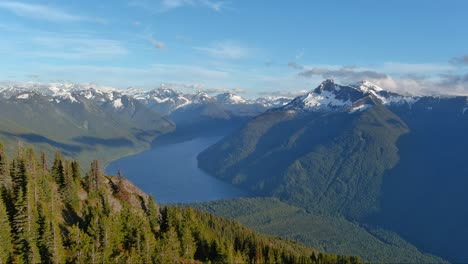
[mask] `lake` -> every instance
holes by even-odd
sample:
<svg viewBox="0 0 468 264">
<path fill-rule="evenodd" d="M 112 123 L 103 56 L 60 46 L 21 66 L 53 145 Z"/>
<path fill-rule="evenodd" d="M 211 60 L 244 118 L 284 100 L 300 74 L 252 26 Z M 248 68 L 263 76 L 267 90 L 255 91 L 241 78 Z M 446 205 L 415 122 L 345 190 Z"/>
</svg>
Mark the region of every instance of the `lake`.
<svg viewBox="0 0 468 264">
<path fill-rule="evenodd" d="M 198 138 L 180 143 L 156 146 L 152 149 L 141 153 L 120 159 L 111 163 L 106 169 L 106 173 L 110 175 L 116 175 L 119 168 L 123 175 L 137 186 L 148 194 L 152 194 L 158 203 L 184 203 L 201 202 L 222 199 L 248 196 L 247 193 L 230 184 L 209 175 L 198 168 L 197 161 L 197 155 L 204 150 L 221 139 L 223 137 L 207 137 L 203 138 Z"/>
</svg>

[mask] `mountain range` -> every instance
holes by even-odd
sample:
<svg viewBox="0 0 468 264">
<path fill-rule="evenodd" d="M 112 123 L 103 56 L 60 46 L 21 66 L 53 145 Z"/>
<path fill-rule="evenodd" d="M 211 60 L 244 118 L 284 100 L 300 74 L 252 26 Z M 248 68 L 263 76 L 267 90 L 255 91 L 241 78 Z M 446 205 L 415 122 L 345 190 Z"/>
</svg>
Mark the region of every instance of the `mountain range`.
<svg viewBox="0 0 468 264">
<path fill-rule="evenodd" d="M 195 134 L 196 130 L 205 131 L 220 129 L 230 129 L 239 127 L 245 121 L 271 107 L 283 104 L 285 99 L 277 98 L 264 98 L 257 100 L 246 100 L 237 95 L 228 93 L 212 96 L 205 93 L 186 94 L 163 87 L 148 91 L 131 88 L 124 90 L 90 84 L 78 84 L 65 82 L 57 83 L 43 83 L 29 82 L 27 83 L 3 83 L 0 87 L 0 138 L 11 145 L 18 140 L 33 143 L 50 154 L 57 149 L 62 150 L 66 156 L 77 158 L 85 162 L 90 162 L 93 158 L 100 159 L 106 162 L 148 148 L 158 136 L 172 132 L 184 136 Z"/>
<path fill-rule="evenodd" d="M 462 247 L 468 243 L 464 222 L 468 217 L 468 210 L 464 204 L 468 196 L 463 190 L 468 183 L 466 151 L 468 144 L 465 131 L 468 131 L 467 96 L 406 96 L 384 90 L 376 85 L 365 81 L 352 85 L 341 85 L 326 79 L 321 85 L 304 95 L 296 98 L 286 105 L 269 110 L 251 120 L 236 132 L 201 153 L 198 158 L 200 167 L 211 174 L 262 196 L 273 196 L 313 213 L 342 216 L 349 220 L 386 228 L 396 232 L 422 250 L 456 262 L 467 262 L 468 258 Z"/>
</svg>

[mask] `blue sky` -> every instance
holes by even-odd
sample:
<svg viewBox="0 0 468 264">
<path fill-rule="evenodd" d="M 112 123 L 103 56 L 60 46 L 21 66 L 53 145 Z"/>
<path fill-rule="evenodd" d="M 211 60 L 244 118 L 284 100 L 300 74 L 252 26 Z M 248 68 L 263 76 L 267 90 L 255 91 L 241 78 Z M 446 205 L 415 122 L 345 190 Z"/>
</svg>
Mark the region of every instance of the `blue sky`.
<svg viewBox="0 0 468 264">
<path fill-rule="evenodd" d="M 232 90 L 246 96 L 294 94 L 311 89 L 325 78 L 334 78 L 343 83 L 350 83 L 367 79 L 390 90 L 416 94 L 433 93 L 468 94 L 468 1 L 309 1 L 259 1 L 177 0 L 48 1 L 0 1 L 0 81 L 33 81 L 48 82 L 62 80 L 77 82 L 91 82 L 123 88 L 132 86 L 150 89 L 166 83 L 180 89 L 214 92 Z"/>
</svg>

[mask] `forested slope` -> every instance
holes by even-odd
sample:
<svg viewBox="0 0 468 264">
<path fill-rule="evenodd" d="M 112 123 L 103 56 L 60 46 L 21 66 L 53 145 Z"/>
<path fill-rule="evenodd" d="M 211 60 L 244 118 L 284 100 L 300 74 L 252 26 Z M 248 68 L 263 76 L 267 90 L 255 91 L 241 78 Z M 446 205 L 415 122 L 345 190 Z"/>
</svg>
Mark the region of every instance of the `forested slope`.
<svg viewBox="0 0 468 264">
<path fill-rule="evenodd" d="M 116 177 L 103 175 L 97 161 L 93 162 L 86 176 L 82 178 L 79 162 L 66 160 L 57 154 L 51 167 L 47 166 L 47 159 L 42 153 L 39 159 L 31 149 L 18 149 L 15 157 L 9 160 L 2 145 L 0 147 L 0 241 L 0 263 L 198 263 L 210 261 L 214 263 L 359 263 L 359 258 L 318 253 L 313 249 L 298 243 L 278 239 L 256 233 L 234 222 L 188 208 L 166 207 L 161 208 L 147 195 L 141 191 L 120 175 Z"/>
<path fill-rule="evenodd" d="M 422 252 L 394 232 L 350 221 L 343 217 L 321 214 L 311 213 L 301 208 L 287 204 L 275 198 L 240 198 L 215 201 L 189 205 L 223 217 L 226 217 L 238 221 L 242 224 L 259 232 L 297 241 L 313 247 L 321 251 L 332 252 L 339 254 L 360 256 L 365 261 L 369 261 L 373 263 L 441 263 L 445 261 L 441 258 Z"/>
</svg>

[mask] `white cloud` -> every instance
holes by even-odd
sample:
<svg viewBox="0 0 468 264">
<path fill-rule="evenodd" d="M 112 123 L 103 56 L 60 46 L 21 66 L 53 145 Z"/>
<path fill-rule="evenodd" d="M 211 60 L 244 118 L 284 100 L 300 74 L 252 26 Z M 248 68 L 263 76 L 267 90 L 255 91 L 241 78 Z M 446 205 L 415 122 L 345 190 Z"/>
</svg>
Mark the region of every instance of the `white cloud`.
<svg viewBox="0 0 468 264">
<path fill-rule="evenodd" d="M 72 22 L 90 20 L 98 21 L 87 17 L 75 15 L 66 11 L 57 8 L 44 5 L 25 3 L 13 1 L 0 1 L 0 9 L 4 9 L 10 11 L 18 16 L 41 20 L 45 20 L 55 22 Z"/>
<path fill-rule="evenodd" d="M 246 58 L 252 55 L 252 50 L 237 43 L 229 41 L 225 41 L 221 42 L 218 42 L 208 47 L 195 47 L 194 49 L 201 52 L 206 54 L 209 56 L 220 59 L 230 59 L 234 60 Z"/>
</svg>

